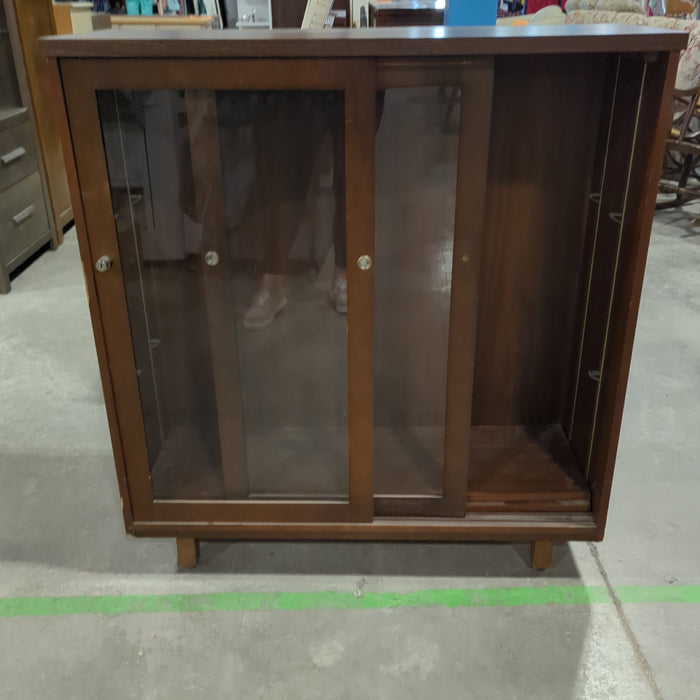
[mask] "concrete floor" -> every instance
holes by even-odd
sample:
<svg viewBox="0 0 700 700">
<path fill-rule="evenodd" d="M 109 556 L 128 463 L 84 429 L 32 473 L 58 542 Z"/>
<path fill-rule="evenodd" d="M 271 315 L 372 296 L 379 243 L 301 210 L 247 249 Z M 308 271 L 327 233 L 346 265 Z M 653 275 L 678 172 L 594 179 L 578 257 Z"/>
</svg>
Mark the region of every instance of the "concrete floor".
<svg viewBox="0 0 700 700">
<path fill-rule="evenodd" d="M 606 539 L 601 545 L 574 544 L 556 547 L 554 567 L 540 575 L 526 568 L 526 546 L 290 543 L 203 543 L 200 569 L 186 573 L 176 571 L 174 541 L 128 539 L 123 531 L 106 422 L 76 242 L 72 232 L 58 251 L 47 253 L 13 282 L 13 292 L 0 300 L 0 604 L 0 698 L 95 698 L 110 699 L 249 698 L 563 698 L 700 699 L 700 535 L 698 515 L 700 429 L 700 236 L 682 211 L 658 216 L 653 235 Z M 184 594 L 191 604 L 199 593 L 243 594 L 216 611 L 200 603 L 194 612 L 155 612 L 168 594 Z M 38 596 L 75 597 L 70 615 L 42 614 Z M 481 594 L 491 597 L 491 604 L 427 605 L 419 600 Z M 120 612 L 120 602 L 142 594 L 140 612 Z M 367 609 L 353 609 L 352 600 L 385 601 Z M 106 613 L 84 612 L 97 604 L 106 606 Z M 269 591 L 283 596 L 254 597 Z"/>
</svg>

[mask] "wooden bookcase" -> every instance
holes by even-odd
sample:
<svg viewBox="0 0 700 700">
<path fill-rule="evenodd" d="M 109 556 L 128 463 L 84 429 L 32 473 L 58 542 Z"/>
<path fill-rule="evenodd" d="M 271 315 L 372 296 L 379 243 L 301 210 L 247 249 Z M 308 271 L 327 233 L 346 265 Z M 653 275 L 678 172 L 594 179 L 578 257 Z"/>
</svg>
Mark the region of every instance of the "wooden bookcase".
<svg viewBox="0 0 700 700">
<path fill-rule="evenodd" d="M 195 564 L 199 538 L 270 539 L 496 540 L 533 542 L 533 563 L 545 567 L 554 541 L 598 540 L 603 537 L 675 70 L 686 36 L 642 27 L 588 27 L 371 30 L 329 35 L 270 31 L 127 35 L 123 32 L 44 40 L 58 102 L 65 105 L 63 136 L 127 531 L 138 536 L 176 537 L 182 565 Z M 246 314 L 263 275 L 271 275 L 286 288 L 287 306 L 264 330 L 249 331 Z M 334 267 L 347 274 L 348 315 L 339 314 L 327 298 Z M 172 213 L 166 225 L 153 215 L 155 205 Z"/>
</svg>

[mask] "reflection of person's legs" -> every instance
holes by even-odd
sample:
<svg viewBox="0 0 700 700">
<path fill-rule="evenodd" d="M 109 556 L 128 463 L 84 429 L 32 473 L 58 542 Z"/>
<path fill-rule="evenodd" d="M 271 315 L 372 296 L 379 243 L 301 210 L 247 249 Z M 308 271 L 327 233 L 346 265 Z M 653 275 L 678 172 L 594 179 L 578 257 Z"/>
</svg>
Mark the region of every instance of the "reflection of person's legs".
<svg viewBox="0 0 700 700">
<path fill-rule="evenodd" d="M 251 329 L 259 329 L 269 325 L 277 314 L 284 309 L 287 304 L 284 288 L 284 278 L 288 270 L 288 258 L 301 217 L 303 208 L 303 201 L 295 198 L 278 199 L 273 191 L 272 201 L 270 206 L 271 230 L 267 257 L 268 263 L 267 272 L 262 275 L 259 288 L 244 318 L 244 327 Z"/>
<path fill-rule="evenodd" d="M 243 319 L 244 327 L 251 329 L 261 329 L 270 324 L 287 303 L 284 291 L 284 275 L 288 273 L 290 251 L 297 234 L 310 174 L 311 148 L 307 137 L 309 127 L 304 123 L 305 111 L 296 96 L 282 95 L 268 96 L 263 104 L 256 128 L 256 137 L 259 141 L 259 152 L 256 177 L 258 185 L 265 188 L 264 199 L 268 209 L 263 214 L 267 221 L 264 244 L 265 250 L 265 272 L 262 276 L 259 288 Z"/>
<path fill-rule="evenodd" d="M 347 305 L 345 269 L 345 168 L 343 127 L 344 120 L 342 99 L 332 105 L 324 98 L 315 100 L 303 95 L 291 96 L 287 93 L 267 101 L 264 108 L 268 112 L 261 116 L 257 134 L 267 157 L 258 178 L 266 189 L 269 223 L 266 242 L 265 271 L 261 279 L 259 288 L 244 318 L 244 327 L 251 329 L 260 329 L 270 324 L 287 303 L 284 291 L 284 277 L 289 267 L 289 254 L 297 234 L 313 169 L 325 136 L 330 126 L 334 154 L 333 185 L 336 204 L 333 223 L 333 235 L 335 251 L 335 264 L 331 292 L 333 302 L 337 311 L 345 313 Z"/>
</svg>

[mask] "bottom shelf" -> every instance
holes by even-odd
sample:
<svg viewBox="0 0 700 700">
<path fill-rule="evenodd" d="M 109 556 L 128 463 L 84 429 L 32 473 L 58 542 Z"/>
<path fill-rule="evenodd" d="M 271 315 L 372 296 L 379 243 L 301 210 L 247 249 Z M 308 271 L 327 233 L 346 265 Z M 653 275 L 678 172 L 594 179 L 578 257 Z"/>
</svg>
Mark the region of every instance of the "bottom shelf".
<svg viewBox="0 0 700 700">
<path fill-rule="evenodd" d="M 590 491 L 581 469 L 562 428 L 558 423 L 541 426 L 508 425 L 504 426 L 474 426 L 472 430 L 467 505 L 468 512 L 586 512 L 590 510 Z"/>
<path fill-rule="evenodd" d="M 560 424 L 541 425 L 476 426 L 472 427 L 467 502 L 467 513 L 512 512 L 568 513 L 590 511 L 590 490 Z M 348 493 L 348 475 L 343 456 L 347 453 L 347 431 L 333 428 L 280 428 L 251 432 L 248 438 L 250 500 L 301 499 L 305 500 L 342 498 Z M 375 436 L 375 494 L 384 498 L 433 499 L 440 498 L 442 485 L 441 428 L 430 427 L 392 431 L 377 429 Z M 211 458 L 216 451 L 211 444 L 206 448 L 194 429 L 176 428 L 171 430 L 151 472 L 155 498 L 168 499 L 225 500 L 221 471 Z M 403 514 L 399 505 L 391 510 L 400 518 Z"/>
<path fill-rule="evenodd" d="M 542 512 L 588 512 L 590 508 L 590 491 L 561 424 L 473 426 L 471 431 L 467 507 L 467 512 Z M 428 428 L 422 427 L 390 431 L 395 440 L 387 440 L 380 430 L 375 432 L 375 493 L 390 504 L 389 509 L 380 509 L 381 514 L 401 515 L 402 500 L 413 500 L 413 510 L 421 511 L 415 500 L 441 498 L 443 475 L 443 430 L 437 427 Z"/>
</svg>

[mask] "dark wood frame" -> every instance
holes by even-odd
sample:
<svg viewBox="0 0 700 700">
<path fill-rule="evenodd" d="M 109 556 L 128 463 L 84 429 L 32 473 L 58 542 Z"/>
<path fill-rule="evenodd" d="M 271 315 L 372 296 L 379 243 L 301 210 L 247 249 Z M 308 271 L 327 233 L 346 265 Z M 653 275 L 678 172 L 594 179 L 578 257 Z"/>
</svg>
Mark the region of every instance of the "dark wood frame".
<svg viewBox="0 0 700 700">
<path fill-rule="evenodd" d="M 237 39 L 190 37 L 160 42 L 157 54 L 196 58 L 153 60 L 155 45 L 145 36 L 97 41 L 94 37 L 46 40 L 56 96 L 65 96 L 68 117 L 61 124 L 71 184 L 126 523 L 128 531 L 136 535 L 216 538 L 477 540 L 587 540 L 603 538 L 655 197 L 655 187 L 660 172 L 679 50 L 685 45 L 685 36 L 629 27 L 616 36 L 597 27 L 539 28 L 531 31 L 453 30 L 427 30 L 358 32 L 356 40 L 346 33 L 335 33 L 332 43 L 326 36 L 296 32 L 237 34 Z M 489 102 L 493 83 L 493 56 L 522 53 L 544 55 L 564 50 L 569 54 L 595 52 L 622 56 L 629 71 L 641 70 L 643 90 L 635 98 L 627 85 L 616 99 L 632 99 L 636 113 L 623 194 L 596 190 L 595 178 L 606 170 L 599 162 L 592 177 L 587 240 L 588 260 L 596 260 L 596 221 L 612 221 L 616 227 L 615 271 L 608 297 L 604 341 L 591 431 L 595 438 L 586 446 L 592 511 L 583 513 L 464 513 L 468 439 L 459 428 L 469 417 L 470 406 L 459 405 L 458 397 L 473 383 L 473 342 L 478 274 L 461 272 L 479 259 L 480 216 L 467 217 L 464 203 L 478 204 L 485 192 L 484 170 L 489 141 L 469 141 L 472 130 L 488 135 L 490 114 L 463 109 L 461 152 L 474 154 L 474 168 L 459 168 L 454 264 L 452 316 L 469 320 L 459 331 L 451 324 L 449 361 L 455 388 L 447 393 L 451 414 L 447 426 L 445 484 L 452 484 L 445 500 L 431 512 L 420 502 L 404 517 L 381 517 L 383 507 L 391 515 L 392 503 L 372 503 L 372 329 L 362 317 L 372 305 L 372 273 L 362 273 L 352 264 L 360 254 L 373 255 L 373 185 L 374 93 L 390 86 L 436 84 L 444 74 L 443 60 L 464 62 L 470 86 Z M 132 410 L 139 404 L 136 381 L 104 159 L 96 156 L 101 146 L 94 90 L 101 88 L 185 88 L 207 90 L 245 86 L 347 89 L 349 126 L 346 135 L 349 250 L 351 354 L 358 358 L 350 368 L 352 508 L 337 504 L 184 502 L 154 504 L 149 494 L 142 422 Z M 104 253 L 115 259 L 114 273 L 96 280 L 94 261 Z M 545 544 L 533 549 L 533 560 L 544 566 L 551 552 Z M 222 59 L 232 59 L 246 70 L 231 75 Z M 193 547 L 183 545 L 184 559 L 196 559 Z M 579 319 L 586 319 L 587 304 L 581 304 Z M 587 295 L 585 278 L 581 280 L 581 299 Z M 572 367 L 574 382 L 583 367 Z M 603 119 L 611 102 L 604 97 Z M 152 69 L 161 64 L 157 80 Z M 575 414 L 576 398 L 568 408 Z M 410 514 L 434 516 L 411 519 Z"/>
<path fill-rule="evenodd" d="M 447 386 L 445 438 L 442 495 L 430 497 L 374 497 L 374 514 L 379 516 L 464 517 L 466 513 L 470 433 L 461 428 L 471 423 L 471 403 L 462 399 L 472 394 L 479 277 L 481 231 L 483 224 L 486 181 L 483 175 L 488 166 L 494 69 L 493 58 L 457 61 L 385 61 L 377 64 L 377 89 L 383 91 L 395 88 L 430 87 L 462 89 L 462 117 L 460 121 L 457 190 L 447 366 L 447 374 L 451 379 Z"/>
<path fill-rule="evenodd" d="M 353 265 L 348 268 L 348 394 L 350 446 L 349 457 L 349 501 L 171 501 L 154 499 L 151 486 L 143 419 L 131 341 L 130 323 L 122 284 L 118 245 L 112 211 L 111 194 L 108 187 L 96 189 L 87 197 L 83 186 L 83 206 L 89 230 L 100 232 L 90 240 L 91 249 L 113 259 L 112 274 L 95 276 L 95 287 L 102 313 L 105 339 L 111 357 L 120 358 L 110 371 L 121 380 L 113 385 L 115 409 L 134 514 L 136 520 L 175 521 L 367 521 L 372 519 L 372 461 L 373 415 L 362 407 L 373 406 L 371 326 L 362 322 L 364 309 L 371 307 L 373 271 L 363 272 Z M 74 148 L 79 182 L 109 182 L 100 129 L 96 91 L 104 89 L 185 89 L 187 93 L 229 89 L 326 89 L 346 91 L 346 189 L 348 244 L 348 259 L 356 260 L 365 253 L 373 257 L 372 209 L 358 203 L 371 199 L 373 179 L 356 176 L 358 172 L 372 172 L 371 164 L 359 162 L 362 154 L 373 153 L 374 132 L 374 87 L 368 62 L 353 65 L 353 76 L 364 76 L 365 80 L 354 82 L 344 61 L 327 61 L 320 67 L 303 60 L 282 62 L 246 61 L 236 63 L 237 72 L 232 75 L 229 64 L 211 61 L 196 64 L 191 61 L 115 61 L 105 66 L 92 61 L 64 61 L 61 67 L 68 116 L 71 124 L 80 124 L 81 138 Z M 224 415 L 220 419 L 237 421 L 229 401 L 219 406 Z M 218 306 L 222 288 L 212 287 L 210 300 Z M 212 161 L 212 145 L 200 143 Z M 209 314 L 222 315 L 220 309 L 209 310 Z M 237 448 L 228 441 L 228 454 Z"/>
</svg>

